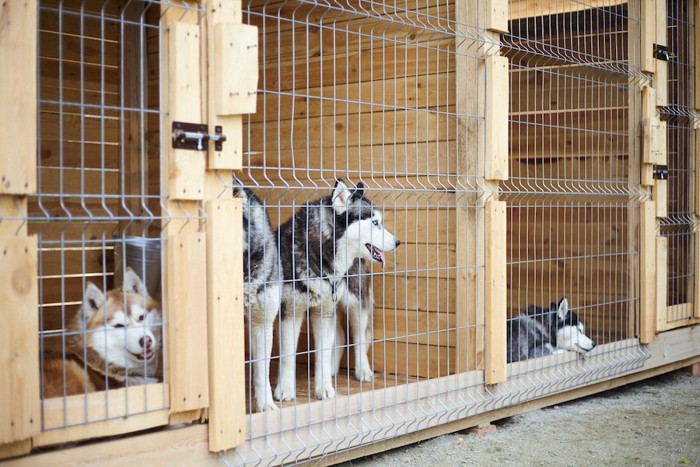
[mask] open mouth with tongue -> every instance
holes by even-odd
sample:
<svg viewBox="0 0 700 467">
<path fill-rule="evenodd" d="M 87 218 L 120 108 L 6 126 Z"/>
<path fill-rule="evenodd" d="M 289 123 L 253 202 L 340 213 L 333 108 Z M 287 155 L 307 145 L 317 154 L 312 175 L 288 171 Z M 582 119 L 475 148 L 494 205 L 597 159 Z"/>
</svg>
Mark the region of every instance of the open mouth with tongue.
<svg viewBox="0 0 700 467">
<path fill-rule="evenodd" d="M 130 352 L 139 360 L 144 360 L 148 361 L 149 360 L 153 357 L 155 353 L 153 349 L 149 349 L 139 353 Z"/>
<path fill-rule="evenodd" d="M 375 246 L 370 244 L 371 243 L 366 243 L 365 246 L 368 250 L 370 253 L 372 260 L 376 262 L 380 262 L 383 268 L 385 264 L 385 259 L 383 251 Z"/>
</svg>

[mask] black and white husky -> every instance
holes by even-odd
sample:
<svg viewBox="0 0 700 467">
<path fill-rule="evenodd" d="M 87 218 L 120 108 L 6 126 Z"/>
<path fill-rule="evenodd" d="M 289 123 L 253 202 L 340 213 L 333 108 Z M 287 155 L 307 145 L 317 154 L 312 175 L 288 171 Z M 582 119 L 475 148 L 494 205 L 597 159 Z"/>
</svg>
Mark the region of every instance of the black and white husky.
<svg viewBox="0 0 700 467">
<path fill-rule="evenodd" d="M 242 186 L 238 180 L 234 179 L 233 195 L 243 199 L 244 250 L 243 255 L 244 277 L 244 300 L 246 316 L 251 330 L 249 342 L 251 359 L 253 367 L 254 410 L 258 412 L 277 409 L 273 399 L 269 376 L 270 361 L 273 341 L 274 322 L 279 312 L 280 296 L 280 282 L 279 257 L 276 236 L 264 207 L 252 191 Z"/>
<path fill-rule="evenodd" d="M 595 343 L 586 335 L 584 326 L 576 314 L 569 309 L 568 300 L 563 298 L 557 303 L 553 302 L 548 309 L 532 305 L 527 308 L 526 312 L 508 321 L 507 358 L 509 363 L 553 354 L 557 351 L 573 351 L 584 355 L 595 347 Z"/>
<path fill-rule="evenodd" d="M 301 326 L 308 310 L 313 330 L 315 345 L 315 396 L 320 399 L 336 397 L 331 375 L 337 371 L 344 343 L 344 330 L 340 322 L 336 330 L 336 305 L 346 311 L 356 349 L 355 354 L 355 377 L 362 381 L 372 380 L 373 374 L 367 354 L 371 340 L 371 325 L 373 305 L 372 281 L 368 274 L 370 262 L 385 264 L 385 252 L 393 251 L 401 242 L 383 227 L 382 213 L 364 195 L 364 185 L 360 182 L 352 192 L 342 180 L 338 180 L 332 194 L 306 205 L 280 227 L 278 231 L 283 278 L 280 331 L 280 371 L 274 398 L 280 400 L 294 400 L 295 394 L 296 349 Z M 335 348 L 335 362 L 331 367 Z"/>
</svg>

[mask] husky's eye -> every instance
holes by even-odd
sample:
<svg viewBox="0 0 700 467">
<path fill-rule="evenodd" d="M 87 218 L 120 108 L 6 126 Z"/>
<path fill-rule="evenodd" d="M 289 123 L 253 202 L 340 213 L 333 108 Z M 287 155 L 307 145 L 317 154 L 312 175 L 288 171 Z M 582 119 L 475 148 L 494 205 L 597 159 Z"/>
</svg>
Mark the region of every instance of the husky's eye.
<svg viewBox="0 0 700 467">
<path fill-rule="evenodd" d="M 145 314 L 140 315 L 137 319 L 137 321 L 142 322 L 144 320 L 145 316 Z"/>
<path fill-rule="evenodd" d="M 375 226 L 379 226 L 379 221 L 377 219 L 373 219 L 372 222 L 373 225 Z"/>
<path fill-rule="evenodd" d="M 123 328 L 125 327 L 124 324 L 118 323 L 113 325 L 114 328 Z"/>
</svg>

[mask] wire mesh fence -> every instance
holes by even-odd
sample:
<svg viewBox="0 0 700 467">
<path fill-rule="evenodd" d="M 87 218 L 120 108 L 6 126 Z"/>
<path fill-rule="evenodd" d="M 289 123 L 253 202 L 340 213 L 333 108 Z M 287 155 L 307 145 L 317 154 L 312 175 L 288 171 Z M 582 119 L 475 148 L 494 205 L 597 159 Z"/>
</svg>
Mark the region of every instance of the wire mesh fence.
<svg viewBox="0 0 700 467">
<path fill-rule="evenodd" d="M 165 207 L 160 188 L 160 118 L 159 55 L 161 36 L 160 17 L 168 7 L 185 12 L 192 8 L 184 3 L 41 1 L 39 8 L 38 117 L 39 121 L 38 178 L 37 194 L 29 198 L 28 229 L 39 236 L 39 278 L 41 377 L 43 408 L 42 426 L 45 431 L 169 408 L 164 382 L 164 322 L 161 306 L 161 230 L 173 217 Z M 193 222 L 202 217 L 197 211 L 188 216 Z"/>
<path fill-rule="evenodd" d="M 627 371 L 640 366 L 648 356 L 639 345 L 639 203 L 651 195 L 639 182 L 641 135 L 635 123 L 640 118 L 641 90 L 650 80 L 629 57 L 629 30 L 638 32 L 639 11 L 629 12 L 626 4 L 588 5 L 562 12 L 553 5 L 523 1 L 510 4 L 510 32 L 500 41 L 483 27 L 484 3 L 427 2 L 384 4 L 377 2 L 249 2 L 243 20 L 260 28 L 260 79 L 257 111 L 244 125 L 247 151 L 240 183 L 253 193 L 268 216 L 280 253 L 280 320 L 264 323 L 275 342 L 262 345 L 270 357 L 269 388 L 258 382 L 260 354 L 248 356 L 249 410 L 266 409 L 249 417 L 250 443 L 222 457 L 228 464 L 295 461 L 352 448 Z M 530 310 L 539 330 L 565 305 L 569 313 L 545 329 L 552 356 L 509 364 L 510 382 L 487 390 L 482 374 L 487 357 L 484 300 L 484 240 L 484 205 L 499 193 L 508 204 L 508 308 L 513 318 Z M 484 127 L 486 120 L 484 57 L 499 51 L 510 59 L 510 179 L 497 186 L 485 179 Z M 277 288 L 275 280 L 254 284 L 252 267 L 247 273 L 249 293 Z M 260 394 L 267 394 L 280 411 L 260 402 Z M 252 327 L 248 332 L 250 344 L 261 337 Z M 248 252 L 255 250 L 255 239 L 247 237 Z M 334 317 L 324 328 L 323 313 Z"/>
</svg>

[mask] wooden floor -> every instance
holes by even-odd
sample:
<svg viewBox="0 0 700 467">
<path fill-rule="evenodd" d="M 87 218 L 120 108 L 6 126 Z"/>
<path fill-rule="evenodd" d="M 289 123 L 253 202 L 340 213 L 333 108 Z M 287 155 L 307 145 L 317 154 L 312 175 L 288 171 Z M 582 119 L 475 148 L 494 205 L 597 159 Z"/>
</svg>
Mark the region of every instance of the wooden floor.
<svg viewBox="0 0 700 467">
<path fill-rule="evenodd" d="M 340 368 L 340 374 L 334 377 L 337 398 L 355 394 L 365 391 L 379 390 L 409 383 L 420 381 L 419 377 L 375 372 L 373 381 L 367 382 L 359 382 L 354 375 L 354 369 Z M 313 394 L 313 389 L 314 380 L 313 375 L 314 369 L 313 364 L 299 363 L 297 367 L 296 380 L 296 401 L 274 402 L 281 408 L 297 405 L 306 404 L 317 400 Z M 246 364 L 246 374 L 248 391 L 246 395 L 247 412 L 250 413 L 252 389 L 251 378 L 252 372 L 249 364 Z M 270 378 L 273 391 L 276 386 L 278 371 L 276 362 L 271 363 Z"/>
</svg>

